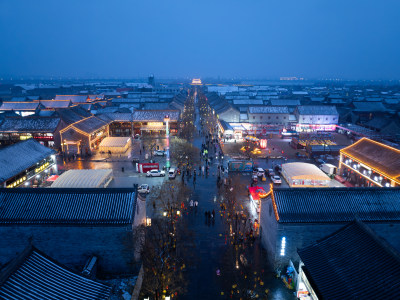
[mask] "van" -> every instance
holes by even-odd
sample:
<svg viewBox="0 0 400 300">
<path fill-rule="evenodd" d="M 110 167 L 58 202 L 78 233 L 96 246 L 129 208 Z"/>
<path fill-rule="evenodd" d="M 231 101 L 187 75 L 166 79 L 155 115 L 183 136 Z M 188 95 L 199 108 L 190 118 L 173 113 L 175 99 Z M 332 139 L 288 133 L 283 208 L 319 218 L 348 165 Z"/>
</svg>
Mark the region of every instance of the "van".
<svg viewBox="0 0 400 300">
<path fill-rule="evenodd" d="M 168 177 L 171 179 L 174 179 L 176 176 L 176 169 L 174 168 L 170 168 L 168 173 Z"/>
</svg>

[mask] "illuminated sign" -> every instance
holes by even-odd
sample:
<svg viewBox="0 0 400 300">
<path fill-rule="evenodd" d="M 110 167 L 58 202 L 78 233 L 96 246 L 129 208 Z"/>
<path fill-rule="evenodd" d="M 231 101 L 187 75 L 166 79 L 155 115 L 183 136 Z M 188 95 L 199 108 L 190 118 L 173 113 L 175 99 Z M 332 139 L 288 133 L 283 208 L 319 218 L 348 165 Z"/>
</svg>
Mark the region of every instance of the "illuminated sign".
<svg viewBox="0 0 400 300">
<path fill-rule="evenodd" d="M 162 127 L 164 126 L 163 122 L 148 122 L 148 126 L 151 127 Z"/>
<path fill-rule="evenodd" d="M 35 169 L 35 173 L 39 173 L 46 169 L 50 164 L 50 162 L 47 162 L 45 163 L 39 167 Z"/>
<path fill-rule="evenodd" d="M 20 185 L 27 179 L 25 175 L 24 177 L 21 178 L 8 185 L 7 184 L 7 188 L 12 188 L 16 187 Z"/>
</svg>

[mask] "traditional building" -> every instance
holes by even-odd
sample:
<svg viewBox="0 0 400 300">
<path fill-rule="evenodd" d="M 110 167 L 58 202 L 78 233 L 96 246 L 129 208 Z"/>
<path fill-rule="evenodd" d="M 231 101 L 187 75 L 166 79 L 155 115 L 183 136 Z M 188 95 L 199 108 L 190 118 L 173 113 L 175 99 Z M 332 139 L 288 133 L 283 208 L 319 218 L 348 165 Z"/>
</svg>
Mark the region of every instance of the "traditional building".
<svg viewBox="0 0 400 300">
<path fill-rule="evenodd" d="M 334 131 L 336 128 L 337 123 L 338 125 L 339 115 L 335 106 L 328 106 L 324 105 L 316 106 L 299 106 L 295 109 L 294 113 L 297 119 L 296 130 L 300 132 L 303 131 Z"/>
<path fill-rule="evenodd" d="M 3 122 L 0 126 L 0 144 L 5 145 L 13 144 L 22 140 L 32 138 L 38 141 L 48 147 L 58 148 L 61 145 L 59 132 L 62 127 L 61 121 L 59 117 L 46 117 L 30 116 L 28 117 L 13 117 L 5 118 Z"/>
<path fill-rule="evenodd" d="M 278 125 L 282 125 L 282 128 L 289 123 L 289 111 L 287 106 L 264 106 L 256 107 L 250 106 L 248 109 L 248 113 L 249 123 L 257 124 Z"/>
<path fill-rule="evenodd" d="M 377 188 L 325 188 L 321 189 L 311 188 L 282 188 L 273 189 L 261 203 L 260 221 L 261 229 L 261 241 L 268 253 L 268 257 L 275 267 L 282 267 L 292 262 L 300 262 L 296 250 L 310 244 L 337 230 L 345 224 L 352 221 L 356 217 L 365 222 L 381 236 L 393 245 L 396 249 L 400 250 L 400 188 L 385 189 Z"/>
<path fill-rule="evenodd" d="M 111 293 L 111 287 L 84 276 L 81 272 L 73 272 L 57 261 L 36 248 L 30 245 L 21 252 L 2 269 L 0 271 L 0 298 L 10 300 L 18 299 L 23 300 L 62 299 L 103 300 L 110 299 Z"/>
<path fill-rule="evenodd" d="M 329 235 L 297 251 L 301 259 L 297 284 L 297 296 L 302 299 L 308 299 L 312 300 L 323 299 L 398 299 L 398 290 L 400 283 L 398 276 L 400 272 L 400 253 L 365 224 L 358 220 L 356 220 Z"/>
<path fill-rule="evenodd" d="M 13 111 L 19 115 L 23 117 L 36 114 L 41 110 L 44 106 L 38 102 L 3 102 L 1 106 L 0 107 L 0 112 Z"/>
<path fill-rule="evenodd" d="M 358 186 L 367 186 L 390 187 L 400 186 L 400 150 L 366 138 L 363 138 L 355 143 L 345 148 L 340 151 L 339 174 L 349 179 L 349 181 Z"/>
<path fill-rule="evenodd" d="M 0 186 L 10 188 L 18 187 L 22 185 L 27 186 L 33 186 L 38 184 L 42 180 L 49 175 L 56 172 L 57 168 L 55 155 L 55 151 L 42 145 L 33 139 L 29 139 L 6 147 L 0 150 Z"/>
<path fill-rule="evenodd" d="M 114 274 L 122 275 L 131 273 L 136 267 L 137 260 L 139 256 L 140 244 L 135 233 L 135 228 L 144 223 L 146 214 L 145 202 L 137 196 L 136 188 L 115 189 L 93 188 L 88 189 L 60 188 L 14 189 L 3 189 L 0 193 L 0 235 L 3 241 L 7 241 L 7 247 L 0 247 L 0 266 L 15 257 L 15 254 L 24 251 L 28 239 L 40 249 L 46 249 L 46 253 L 72 270 L 80 270 L 90 256 L 94 255 L 99 257 L 98 270 L 101 275 Z"/>
</svg>

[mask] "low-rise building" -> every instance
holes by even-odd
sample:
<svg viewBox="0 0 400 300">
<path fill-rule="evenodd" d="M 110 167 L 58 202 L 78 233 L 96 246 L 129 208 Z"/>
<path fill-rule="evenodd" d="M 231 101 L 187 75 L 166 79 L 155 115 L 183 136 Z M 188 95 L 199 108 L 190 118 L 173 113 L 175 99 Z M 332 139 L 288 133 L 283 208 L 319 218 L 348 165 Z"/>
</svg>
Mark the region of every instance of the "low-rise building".
<svg viewBox="0 0 400 300">
<path fill-rule="evenodd" d="M 303 106 L 299 106 L 295 109 L 294 113 L 297 119 L 296 130 L 300 132 L 305 131 L 334 131 L 338 123 L 339 115 L 337 111 L 335 106 L 330 106 L 318 105 L 320 106 L 312 105 L 308 106 L 304 104 Z"/>
<path fill-rule="evenodd" d="M 334 232 L 347 223 L 357 218 L 366 223 L 375 231 L 393 245 L 396 249 L 400 250 L 400 188 L 385 189 L 377 188 L 325 188 L 321 189 L 311 188 L 281 188 L 271 190 L 267 197 L 261 201 L 260 223 L 262 244 L 267 251 L 268 258 L 274 267 L 284 267 L 292 261 L 295 265 L 299 260 L 297 250 L 313 243 L 329 234 Z"/>
<path fill-rule="evenodd" d="M 2 187 L 11 188 L 22 186 L 28 186 L 30 187 L 35 185 L 49 175 L 57 172 L 57 168 L 55 155 L 55 151 L 42 145 L 33 139 L 29 139 L 6 147 L 0 150 L 0 184 Z"/>
<path fill-rule="evenodd" d="M 74 299 L 97 300 L 105 300 L 110 299 L 111 293 L 111 287 L 87 277 L 78 272 L 73 272 L 54 259 L 33 246 L 29 245 L 6 265 L 0 272 L 0 299 L 33 299 L 37 300 L 42 299 Z"/>
<path fill-rule="evenodd" d="M 360 186 L 395 187 L 396 186 L 400 186 L 400 150 L 375 141 L 367 138 L 363 138 L 353 144 L 340 150 L 339 174 L 349 179 L 354 184 Z"/>
<path fill-rule="evenodd" d="M 394 299 L 399 296 L 396 287 L 400 286 L 397 274 L 400 272 L 400 253 L 395 249 L 368 226 L 359 220 L 355 220 L 337 231 L 328 235 L 316 242 L 297 251 L 301 259 L 297 284 L 297 296 L 302 299 L 316 300 L 321 299 L 368 299 L 372 298 L 387 299 Z"/>
<path fill-rule="evenodd" d="M 40 249 L 46 249 L 46 253 L 72 270 L 80 270 L 90 256 L 94 255 L 100 258 L 98 262 L 98 272 L 103 276 L 116 274 L 120 275 L 131 274 L 136 267 L 139 256 L 140 244 L 136 234 L 135 228 L 145 223 L 146 212 L 145 203 L 137 194 L 136 187 L 115 189 L 93 188 L 85 189 L 63 188 L 11 189 L 1 189 L 0 194 L 0 235 L 3 241 L 7 241 L 7 247 L 0 247 L 0 265 L 4 264 L 14 258 L 16 253 L 23 252 L 29 240 Z"/>
<path fill-rule="evenodd" d="M 250 106 L 248 109 L 248 113 L 249 123 L 258 124 L 274 124 L 279 125 L 286 126 L 289 122 L 289 111 L 287 106 Z"/>
</svg>

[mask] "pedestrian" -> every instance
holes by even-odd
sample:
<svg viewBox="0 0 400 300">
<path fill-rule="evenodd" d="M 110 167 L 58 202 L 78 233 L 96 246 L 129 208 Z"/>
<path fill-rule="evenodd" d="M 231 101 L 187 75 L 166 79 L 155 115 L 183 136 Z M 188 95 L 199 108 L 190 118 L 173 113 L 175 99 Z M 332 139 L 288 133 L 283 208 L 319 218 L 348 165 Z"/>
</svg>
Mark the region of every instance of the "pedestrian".
<svg viewBox="0 0 400 300">
<path fill-rule="evenodd" d="M 193 207 L 194 203 L 193 200 L 190 200 L 190 207 Z"/>
<path fill-rule="evenodd" d="M 140 150 L 140 156 L 142 153 L 141 148 Z"/>
<path fill-rule="evenodd" d="M 215 211 L 214 208 L 211 214 L 211 216 L 213 219 L 215 215 Z"/>
<path fill-rule="evenodd" d="M 194 205 L 197 209 L 198 205 L 198 203 L 197 199 L 194 203 Z"/>
</svg>

